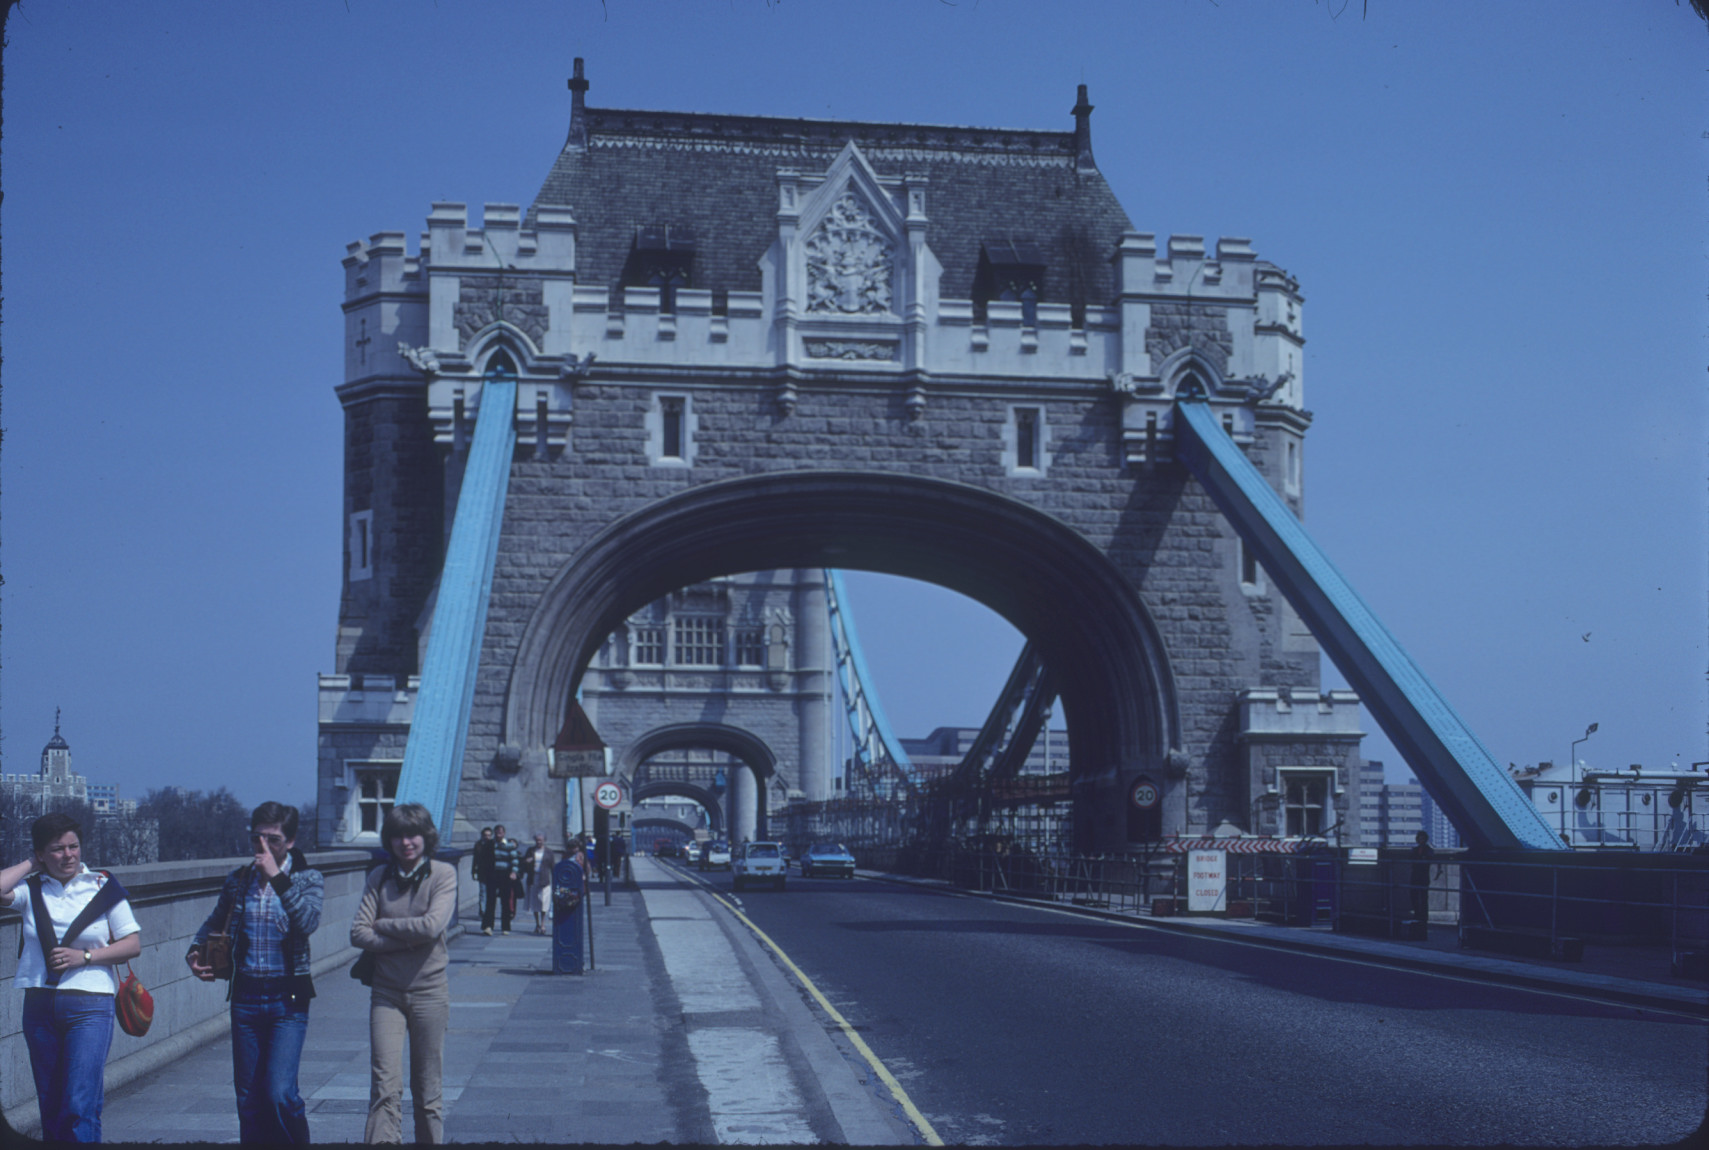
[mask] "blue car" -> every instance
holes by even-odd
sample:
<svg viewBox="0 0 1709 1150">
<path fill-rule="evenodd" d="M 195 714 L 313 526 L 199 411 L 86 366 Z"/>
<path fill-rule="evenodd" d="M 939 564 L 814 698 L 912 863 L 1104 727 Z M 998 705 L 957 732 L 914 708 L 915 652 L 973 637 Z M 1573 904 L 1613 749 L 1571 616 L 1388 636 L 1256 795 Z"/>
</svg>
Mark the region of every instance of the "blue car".
<svg viewBox="0 0 1709 1150">
<path fill-rule="evenodd" d="M 809 878 L 820 874 L 853 879 L 856 865 L 854 857 L 842 844 L 825 842 L 812 845 L 803 853 L 799 861 L 802 877 Z"/>
</svg>

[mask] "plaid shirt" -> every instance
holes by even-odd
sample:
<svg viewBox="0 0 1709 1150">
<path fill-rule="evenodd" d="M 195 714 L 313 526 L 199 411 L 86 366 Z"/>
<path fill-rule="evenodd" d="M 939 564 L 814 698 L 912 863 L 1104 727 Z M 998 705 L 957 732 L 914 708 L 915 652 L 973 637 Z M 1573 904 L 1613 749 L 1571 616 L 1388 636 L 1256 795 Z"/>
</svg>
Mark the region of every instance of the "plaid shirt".
<svg viewBox="0 0 1709 1150">
<path fill-rule="evenodd" d="M 293 849 L 283 871 L 290 884 L 281 894 L 248 864 L 229 873 L 212 913 L 197 932 L 193 941 L 199 947 L 211 932 L 222 930 L 233 905 L 241 908 L 232 918 L 234 964 L 241 977 L 295 976 L 307 982 L 310 963 L 309 935 L 318 928 L 324 899 L 324 880 L 320 872 L 309 867 L 301 852 Z"/>
<path fill-rule="evenodd" d="M 280 977 L 286 974 L 286 958 L 283 945 L 290 926 L 281 901 L 269 881 L 265 880 L 259 870 L 253 870 L 253 877 L 243 902 L 244 929 L 248 942 L 239 971 L 244 976 L 258 978 Z M 289 875 L 292 861 L 287 858 L 281 872 Z"/>
</svg>

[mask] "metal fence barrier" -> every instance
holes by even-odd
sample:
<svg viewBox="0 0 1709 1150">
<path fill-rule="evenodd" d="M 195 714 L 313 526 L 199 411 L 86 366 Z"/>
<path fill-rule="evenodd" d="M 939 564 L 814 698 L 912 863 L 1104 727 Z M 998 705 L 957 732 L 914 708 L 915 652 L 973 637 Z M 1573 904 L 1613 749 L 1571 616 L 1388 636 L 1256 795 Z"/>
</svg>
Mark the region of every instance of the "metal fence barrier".
<svg viewBox="0 0 1709 1150">
<path fill-rule="evenodd" d="M 1709 856 L 1549 853 L 1545 857 L 1476 855 L 1443 850 L 1427 860 L 1414 858 L 1406 848 L 1379 850 L 1375 859 L 1352 860 L 1347 850 L 1325 848 L 1287 853 L 1226 853 L 1224 896 L 1214 914 L 1396 939 L 1426 940 L 1430 924 L 1455 927 L 1461 947 L 1569 961 L 1582 957 L 1584 943 L 1665 948 L 1674 974 L 1702 978 L 1709 949 Z M 965 889 L 1141 914 L 1166 915 L 1187 912 L 1186 855 L 1162 850 L 1123 856 L 1092 856 L 1035 851 L 1000 840 L 956 843 L 936 848 L 868 844 L 854 849 L 863 867 L 941 880 Z"/>
</svg>

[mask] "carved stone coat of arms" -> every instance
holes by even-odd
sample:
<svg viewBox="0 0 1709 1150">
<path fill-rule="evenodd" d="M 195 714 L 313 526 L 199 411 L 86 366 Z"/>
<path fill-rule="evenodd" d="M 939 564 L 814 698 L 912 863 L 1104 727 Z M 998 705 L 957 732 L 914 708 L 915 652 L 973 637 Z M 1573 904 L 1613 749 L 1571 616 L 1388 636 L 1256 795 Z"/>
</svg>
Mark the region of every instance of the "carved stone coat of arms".
<svg viewBox="0 0 1709 1150">
<path fill-rule="evenodd" d="M 807 309 L 808 313 L 863 314 L 884 313 L 891 310 L 893 247 L 870 212 L 852 192 L 839 197 L 805 245 L 807 273 Z"/>
</svg>

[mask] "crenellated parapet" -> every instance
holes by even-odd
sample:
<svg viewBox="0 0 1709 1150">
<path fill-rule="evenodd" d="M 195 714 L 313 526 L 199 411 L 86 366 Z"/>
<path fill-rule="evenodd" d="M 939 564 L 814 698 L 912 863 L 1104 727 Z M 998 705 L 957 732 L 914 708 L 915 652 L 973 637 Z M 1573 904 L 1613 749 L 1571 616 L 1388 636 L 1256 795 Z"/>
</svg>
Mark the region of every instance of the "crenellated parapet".
<svg viewBox="0 0 1709 1150">
<path fill-rule="evenodd" d="M 1313 738 L 1318 737 L 1346 739 L 1360 735 L 1360 699 L 1356 692 L 1340 689 L 1322 690 L 1267 686 L 1247 689 L 1239 693 L 1240 737 L 1244 740 Z"/>
<path fill-rule="evenodd" d="M 409 675 L 400 686 L 396 676 L 379 675 L 321 674 L 318 678 L 318 699 L 319 721 L 325 723 L 407 726 L 412 721 L 415 701 L 420 685 L 419 676 Z"/>
<path fill-rule="evenodd" d="M 1223 237 L 1208 251 L 1202 236 L 1171 235 L 1160 252 L 1154 234 L 1133 232 L 1123 235 L 1117 255 L 1121 325 L 1121 366 L 1110 373 L 1111 385 L 1122 398 L 1124 457 L 1133 464 L 1167 462 L 1173 452 L 1172 407 L 1184 392 L 1203 396 L 1217 409 L 1224 427 L 1239 445 L 1250 449 L 1262 429 L 1281 427 L 1296 438 L 1293 459 L 1298 459 L 1297 440 L 1310 418 L 1302 409 L 1300 307 L 1297 283 L 1275 266 L 1259 260 L 1247 238 Z"/>
</svg>

